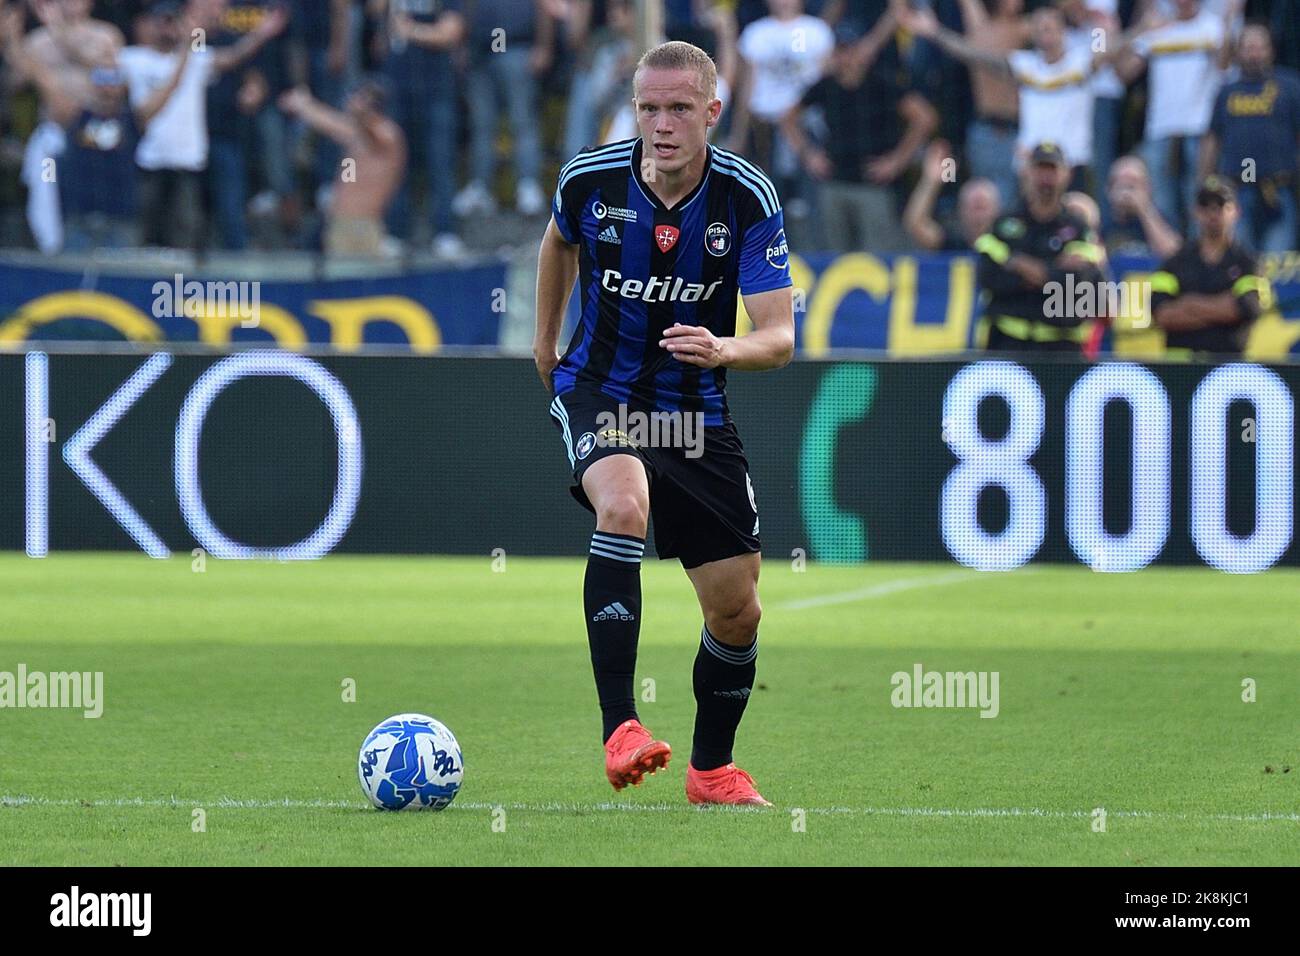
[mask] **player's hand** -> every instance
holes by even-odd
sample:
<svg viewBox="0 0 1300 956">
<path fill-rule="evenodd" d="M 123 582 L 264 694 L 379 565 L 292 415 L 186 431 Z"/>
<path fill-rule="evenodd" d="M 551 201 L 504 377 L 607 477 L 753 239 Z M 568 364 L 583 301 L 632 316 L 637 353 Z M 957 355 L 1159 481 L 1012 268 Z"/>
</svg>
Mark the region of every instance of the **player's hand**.
<svg viewBox="0 0 1300 956">
<path fill-rule="evenodd" d="M 714 368 L 725 364 L 724 346 L 725 340 L 713 335 L 706 327 L 690 326 L 677 323 L 664 330 L 664 336 L 660 341 L 660 346 L 666 348 L 677 360 L 703 368 Z"/>
<path fill-rule="evenodd" d="M 559 357 L 554 348 L 549 348 L 534 346 L 534 355 L 535 363 L 539 376 L 548 392 L 553 392 L 552 373 L 559 363 Z"/>
</svg>

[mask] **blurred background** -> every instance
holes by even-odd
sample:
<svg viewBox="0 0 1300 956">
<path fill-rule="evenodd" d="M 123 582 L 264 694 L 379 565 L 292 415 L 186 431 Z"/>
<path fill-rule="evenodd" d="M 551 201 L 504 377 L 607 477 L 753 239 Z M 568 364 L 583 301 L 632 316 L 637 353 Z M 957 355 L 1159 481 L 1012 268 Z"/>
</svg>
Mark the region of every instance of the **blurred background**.
<svg viewBox="0 0 1300 956">
<path fill-rule="evenodd" d="M 1197 230 L 1191 199 L 1205 176 L 1217 172 L 1236 185 L 1235 238 L 1273 285 L 1246 352 L 1265 359 L 1290 356 L 1297 238 L 1295 175 L 1300 129 L 1300 5 L 1294 0 L 941 0 L 908 10 L 900 0 L 107 0 L 6 0 L 0 20 L 0 266 L 0 340 L 140 337 L 181 341 L 406 345 L 424 351 L 456 345 L 528 350 L 535 254 L 559 168 L 582 147 L 636 135 L 630 104 L 632 70 L 641 51 L 661 37 L 691 40 L 715 56 L 726 110 L 713 141 L 748 156 L 768 170 L 782 195 L 797 284 L 801 351 L 809 355 L 846 347 L 920 354 L 977 348 L 981 285 L 969 247 L 1021 199 L 1022 173 L 1033 144 L 1059 139 L 1069 165 L 1070 206 L 1095 227 L 1113 279 L 1147 275 Z M 266 283 L 258 323 L 209 323 L 158 312 L 149 281 L 179 274 Z M 1162 354 L 1161 334 L 1141 312 L 1110 317 L 1091 353 Z M 357 333 L 340 333 L 337 312 L 311 304 L 388 295 L 411 304 L 363 314 Z M 88 291 L 112 297 L 44 300 L 40 296 Z M 118 301 L 144 314 L 147 324 L 125 318 Z M 1084 80 L 1065 69 L 1082 62 Z"/>
<path fill-rule="evenodd" d="M 330 550 L 576 553 L 584 546 L 564 493 L 565 465 L 531 363 L 537 252 L 560 167 L 584 147 L 635 135 L 630 82 L 639 53 L 662 37 L 689 39 L 714 55 L 725 112 L 713 141 L 759 162 L 779 187 L 790 242 L 798 355 L 808 361 L 776 377 L 735 376 L 737 418 L 755 422 L 753 469 L 773 516 L 763 527 L 776 549 L 833 561 L 954 559 L 974 567 L 1011 567 L 1037 556 L 1127 570 L 1161 559 L 1251 571 L 1300 560 L 1292 541 L 1300 296 L 1295 180 L 1300 130 L 1300 19 L 1295 0 L 937 0 L 929 6 L 876 0 L 9 0 L 0 5 L 0 353 L 0 405 L 0 445 L 27 468 L 0 473 L 3 547 L 48 548 L 190 548 L 243 557 L 215 528 L 262 548 L 306 539 L 312 557 Z M 1050 319 L 1046 283 L 1023 278 L 1052 264 L 1051 276 L 1127 285 L 1150 293 Z M 976 362 L 991 319 L 1011 347 L 1127 362 Z M 543 463 L 523 481 L 501 482 L 525 460 Z"/>
</svg>

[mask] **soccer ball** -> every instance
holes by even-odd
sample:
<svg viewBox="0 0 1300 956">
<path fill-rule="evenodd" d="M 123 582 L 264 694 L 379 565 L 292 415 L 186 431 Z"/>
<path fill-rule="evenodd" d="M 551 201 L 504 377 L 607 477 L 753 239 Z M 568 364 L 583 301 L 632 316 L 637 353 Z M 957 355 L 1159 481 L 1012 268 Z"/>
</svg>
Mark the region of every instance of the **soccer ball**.
<svg viewBox="0 0 1300 956">
<path fill-rule="evenodd" d="M 464 768 L 460 746 L 451 731 L 436 719 L 417 713 L 394 715 L 377 725 L 365 738 L 359 753 L 358 776 L 365 795 L 375 807 L 384 810 L 442 810 L 452 802 L 461 786 Z"/>
</svg>

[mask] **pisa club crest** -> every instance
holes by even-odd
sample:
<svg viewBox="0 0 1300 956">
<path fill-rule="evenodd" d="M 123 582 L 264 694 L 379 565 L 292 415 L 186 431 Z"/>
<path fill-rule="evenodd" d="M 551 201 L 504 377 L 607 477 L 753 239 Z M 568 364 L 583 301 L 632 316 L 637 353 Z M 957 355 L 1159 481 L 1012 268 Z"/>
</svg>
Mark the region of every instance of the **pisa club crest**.
<svg viewBox="0 0 1300 956">
<path fill-rule="evenodd" d="M 658 247 L 662 253 L 668 253 L 676 244 L 680 235 L 679 228 L 669 225 L 659 225 L 655 227 L 655 240 Z"/>
<path fill-rule="evenodd" d="M 731 235 L 728 227 L 724 223 L 714 222 L 707 228 L 705 236 L 705 245 L 708 252 L 715 257 L 724 257 L 731 248 Z"/>
</svg>

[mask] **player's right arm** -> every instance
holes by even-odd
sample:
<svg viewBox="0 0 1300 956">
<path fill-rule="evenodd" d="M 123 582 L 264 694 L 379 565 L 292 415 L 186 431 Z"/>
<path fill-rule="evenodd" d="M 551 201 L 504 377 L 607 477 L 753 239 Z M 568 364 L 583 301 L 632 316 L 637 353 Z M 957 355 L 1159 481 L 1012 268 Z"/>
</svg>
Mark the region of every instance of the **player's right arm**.
<svg viewBox="0 0 1300 956">
<path fill-rule="evenodd" d="M 578 268 L 578 246 L 565 240 L 553 218 L 548 224 L 539 250 L 536 295 L 536 325 L 533 350 L 537 371 L 548 391 L 552 389 L 551 374 L 559 361 L 557 346 L 566 308 L 576 280 Z"/>
</svg>

